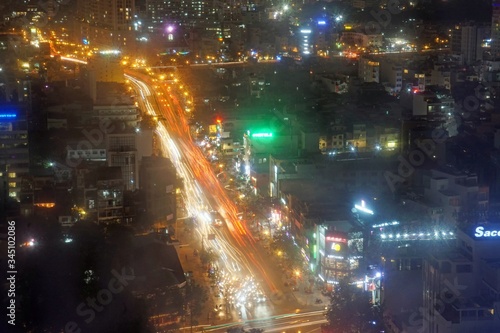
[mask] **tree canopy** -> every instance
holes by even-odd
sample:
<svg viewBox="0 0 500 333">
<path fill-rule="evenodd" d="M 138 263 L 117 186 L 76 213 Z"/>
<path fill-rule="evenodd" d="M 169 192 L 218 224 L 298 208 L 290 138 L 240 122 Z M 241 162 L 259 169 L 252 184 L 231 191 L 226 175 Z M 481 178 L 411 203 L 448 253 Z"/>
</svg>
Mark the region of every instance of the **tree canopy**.
<svg viewBox="0 0 500 333">
<path fill-rule="evenodd" d="M 362 333 L 375 332 L 378 326 L 376 312 L 369 301 L 369 294 L 364 292 L 355 286 L 344 281 L 340 281 L 335 287 L 331 295 L 331 301 L 327 313 L 327 318 L 330 327 L 334 328 L 337 333 Z"/>
</svg>

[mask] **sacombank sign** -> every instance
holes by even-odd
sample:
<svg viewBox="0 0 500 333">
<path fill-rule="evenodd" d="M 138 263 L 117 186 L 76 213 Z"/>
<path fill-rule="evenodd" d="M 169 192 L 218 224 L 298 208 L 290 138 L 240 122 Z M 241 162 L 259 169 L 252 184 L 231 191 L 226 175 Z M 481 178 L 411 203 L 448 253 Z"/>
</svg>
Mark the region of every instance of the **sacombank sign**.
<svg viewBox="0 0 500 333">
<path fill-rule="evenodd" d="M 479 227 L 476 227 L 474 235 L 477 238 L 483 238 L 500 237 L 500 230 L 484 230 L 486 229 L 482 226 L 477 226 Z"/>
</svg>

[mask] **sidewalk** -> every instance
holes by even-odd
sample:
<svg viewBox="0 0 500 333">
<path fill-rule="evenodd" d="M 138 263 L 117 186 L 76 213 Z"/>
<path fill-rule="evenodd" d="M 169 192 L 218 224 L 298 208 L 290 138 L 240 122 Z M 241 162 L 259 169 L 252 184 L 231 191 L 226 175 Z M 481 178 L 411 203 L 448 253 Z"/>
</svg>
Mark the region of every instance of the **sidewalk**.
<svg viewBox="0 0 500 333">
<path fill-rule="evenodd" d="M 185 274 L 189 274 L 194 282 L 202 287 L 206 290 L 208 298 L 204 305 L 201 315 L 196 319 L 199 326 L 216 325 L 235 320 L 236 316 L 233 309 L 223 317 L 217 315 L 216 311 L 214 311 L 215 305 L 219 305 L 224 302 L 222 298 L 218 296 L 218 289 L 209 276 L 205 266 L 202 264 L 200 256 L 201 250 L 201 244 L 199 244 L 197 239 L 181 232 L 178 238 L 180 240 L 180 244 L 177 248 L 177 253 Z M 198 255 L 194 255 L 195 248 L 198 252 Z M 190 243 L 184 242 L 186 240 L 192 241 Z"/>
<path fill-rule="evenodd" d="M 204 306 L 201 317 L 195 319 L 197 319 L 199 325 L 209 325 L 210 324 L 207 314 L 209 314 L 214 305 L 213 300 L 215 296 L 211 287 L 210 286 L 210 279 L 204 267 L 201 262 L 200 255 L 195 256 L 194 253 L 195 249 L 200 252 L 201 247 L 194 238 L 189 238 L 181 233 L 178 237 L 180 244 L 177 248 L 177 251 L 179 259 L 185 274 L 190 276 L 191 279 L 197 284 L 204 288 L 208 293 L 208 299 Z M 187 243 L 184 241 L 189 239 L 192 243 Z"/>
<path fill-rule="evenodd" d="M 276 304 L 281 304 L 287 301 L 292 297 L 299 303 L 300 307 L 317 310 L 322 309 L 329 305 L 330 301 L 329 297 L 322 294 L 323 287 L 318 287 L 316 283 L 311 286 L 307 279 L 308 278 L 295 278 L 290 270 L 282 267 L 282 261 L 275 255 L 274 255 L 270 249 L 271 238 L 267 235 L 261 238 L 261 245 L 265 247 L 270 257 L 282 271 L 282 279 L 281 283 L 289 285 L 283 288 L 283 292 L 271 298 L 271 301 Z M 320 300 L 318 303 L 315 301 Z"/>
<path fill-rule="evenodd" d="M 330 303 L 330 299 L 328 296 L 324 296 L 318 288 L 314 288 L 311 293 L 306 293 L 302 287 L 301 290 L 297 290 L 291 291 L 301 306 L 318 310 L 321 309 L 325 309 Z M 320 300 L 319 304 L 316 300 Z"/>
</svg>

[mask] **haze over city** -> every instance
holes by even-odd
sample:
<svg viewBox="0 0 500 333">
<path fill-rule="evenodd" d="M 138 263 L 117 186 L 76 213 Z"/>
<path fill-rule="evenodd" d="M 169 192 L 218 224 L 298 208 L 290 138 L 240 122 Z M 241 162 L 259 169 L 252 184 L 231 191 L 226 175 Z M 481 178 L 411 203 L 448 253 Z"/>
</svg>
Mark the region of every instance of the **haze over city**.
<svg viewBox="0 0 500 333">
<path fill-rule="evenodd" d="M 0 5 L 0 227 L 3 320 L 0 332 L 93 333 L 227 332 L 232 333 L 441 333 L 500 332 L 500 103 L 496 98 L 500 93 L 500 0 L 378 0 L 284 1 L 70 0 L 4 0 Z"/>
</svg>

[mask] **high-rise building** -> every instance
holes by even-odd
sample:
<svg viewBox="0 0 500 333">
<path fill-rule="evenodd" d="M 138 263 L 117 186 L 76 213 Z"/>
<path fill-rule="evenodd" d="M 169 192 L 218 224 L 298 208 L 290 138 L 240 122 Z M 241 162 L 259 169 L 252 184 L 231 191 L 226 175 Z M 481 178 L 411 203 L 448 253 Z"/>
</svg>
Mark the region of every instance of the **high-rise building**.
<svg viewBox="0 0 500 333">
<path fill-rule="evenodd" d="M 132 46 L 135 40 L 133 32 L 135 5 L 135 0 L 78 0 L 77 5 L 77 17 L 80 23 L 79 27 L 80 31 L 79 42 L 100 48 L 126 48 Z"/>
<path fill-rule="evenodd" d="M 214 18 L 213 10 L 215 2 L 203 0 L 195 0 L 191 1 L 181 0 L 146 0 L 146 26 L 149 31 L 153 31 L 165 27 L 169 24 L 184 26 L 193 26 L 197 25 L 202 21 L 206 21 L 210 18 Z"/>
<path fill-rule="evenodd" d="M 27 124 L 25 118 L 22 114 L 20 105 L 12 104 L 0 105 L 0 176 L 1 182 L 0 187 L 2 191 L 0 197 L 5 198 L 9 197 L 16 201 L 20 201 L 21 181 L 23 176 L 29 174 L 29 161 L 28 138 Z"/>
<path fill-rule="evenodd" d="M 493 58 L 498 58 L 500 55 L 500 0 L 492 0 L 492 14 L 491 37 L 492 41 L 491 46 L 491 54 Z"/>
<path fill-rule="evenodd" d="M 483 40 L 490 30 L 483 25 L 478 25 L 473 23 L 471 24 L 465 24 L 460 26 L 456 26 L 452 34 L 452 51 L 456 54 L 460 54 L 462 57 L 462 63 L 467 64 L 472 64 L 478 60 L 482 60 L 483 56 L 483 51 L 482 44 Z"/>
<path fill-rule="evenodd" d="M 469 64 L 474 63 L 477 59 L 478 40 L 477 35 L 477 28 L 474 24 L 469 26 L 463 26 L 461 29 L 461 55 L 462 53 L 464 63 Z"/>
</svg>

